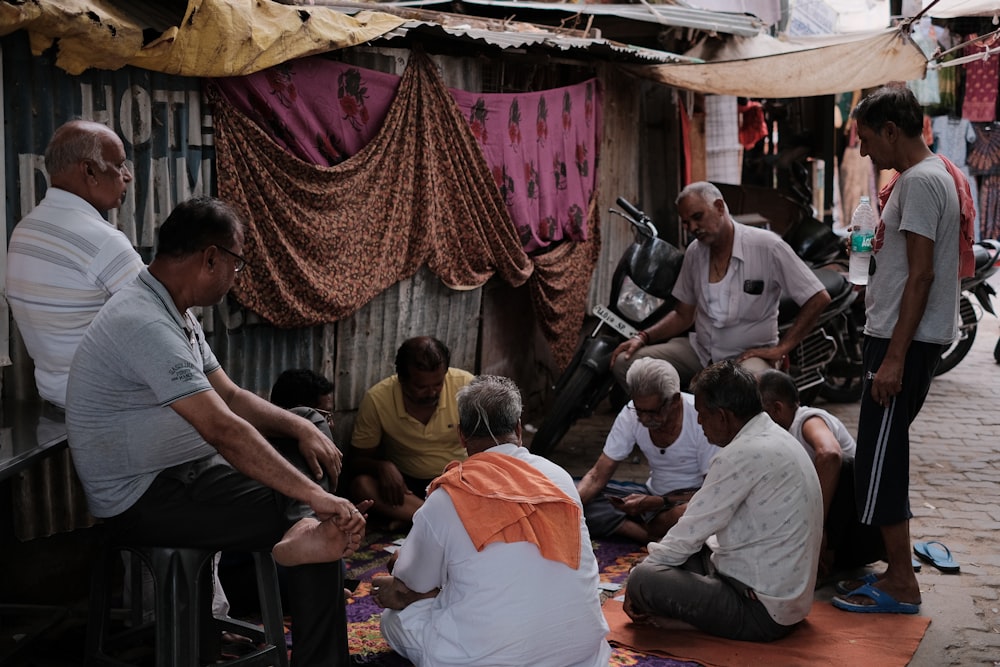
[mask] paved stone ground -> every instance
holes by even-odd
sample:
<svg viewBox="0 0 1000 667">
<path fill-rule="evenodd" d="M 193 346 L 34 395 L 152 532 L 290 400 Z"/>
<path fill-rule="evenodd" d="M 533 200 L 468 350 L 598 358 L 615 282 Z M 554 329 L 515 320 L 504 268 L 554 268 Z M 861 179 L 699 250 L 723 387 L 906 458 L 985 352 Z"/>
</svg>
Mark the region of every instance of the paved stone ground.
<svg viewBox="0 0 1000 667">
<path fill-rule="evenodd" d="M 926 563 L 918 574 L 923 600 L 921 612 L 932 621 L 910 665 L 921 667 L 949 665 L 1000 665 L 1000 543 L 995 536 L 1000 524 L 1000 366 L 993 359 L 993 348 L 998 338 L 998 320 L 985 313 L 973 349 L 957 368 L 935 379 L 921 414 L 911 427 L 911 505 L 915 516 L 911 524 L 912 541 L 938 540 L 948 545 L 961 568 L 961 574 L 945 575 Z M 552 457 L 574 475 L 582 475 L 597 457 L 615 415 L 605 401 L 594 415 L 574 426 Z M 823 406 L 841 419 L 853 432 L 857 426 L 858 404 Z M 623 463 L 616 474 L 617 479 L 646 480 L 645 464 L 637 461 Z M 819 590 L 817 595 L 827 599 L 833 594 L 831 585 Z M 872 623 L 878 623 L 879 615 L 872 615 Z M 869 664 L 878 664 L 877 655 Z"/>
</svg>

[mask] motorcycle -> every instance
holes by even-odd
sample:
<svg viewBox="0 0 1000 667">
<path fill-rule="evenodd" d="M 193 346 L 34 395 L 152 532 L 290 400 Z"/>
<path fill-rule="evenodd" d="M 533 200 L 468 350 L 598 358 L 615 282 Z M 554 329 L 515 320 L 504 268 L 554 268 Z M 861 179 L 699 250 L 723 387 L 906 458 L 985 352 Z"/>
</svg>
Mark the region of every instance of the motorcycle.
<svg viewBox="0 0 1000 667">
<path fill-rule="evenodd" d="M 806 215 L 787 230 L 782 237 L 818 276 L 831 297 L 831 302 L 821 315 L 811 331 L 789 356 L 790 364 L 788 371 L 795 379 L 802 405 L 811 405 L 820 395 L 829 402 L 844 403 L 854 402 L 861 399 L 863 363 L 862 351 L 865 310 L 863 291 L 859 291 L 847 280 L 848 256 L 844 242 L 826 224 Z M 782 334 L 792 325 L 797 308 L 792 300 L 783 297 L 779 312 L 779 330 Z"/>
<path fill-rule="evenodd" d="M 942 353 L 935 375 L 941 375 L 955 368 L 965 357 L 973 345 L 980 320 L 984 311 L 996 316 L 991 300 L 996 293 L 987 280 L 1000 269 L 1000 241 L 988 239 L 976 243 L 973 247 L 975 258 L 975 275 L 962 279 L 959 309 L 959 335 Z M 860 379 L 862 367 L 861 352 L 865 319 L 864 306 L 864 289 L 855 289 L 857 296 L 849 312 L 842 313 L 843 320 L 832 326 L 832 334 L 839 351 L 825 367 L 824 378 L 819 387 L 819 395 L 831 402 L 853 402 L 860 399 L 862 388 Z M 783 236 L 810 267 L 824 266 L 847 273 L 848 257 L 844 244 L 826 225 L 812 218 L 800 221 Z M 806 405 L 815 398 L 815 390 L 807 390 L 801 399 Z M 993 354 L 1000 364 L 1000 341 Z M 802 344 L 809 347 L 808 340 L 818 334 L 815 329 Z M 822 318 L 819 327 L 829 330 Z"/>
<path fill-rule="evenodd" d="M 1000 241 L 988 239 L 976 243 L 973 247 L 975 258 L 975 271 L 973 276 L 962 280 L 959 308 L 959 335 L 943 352 L 934 376 L 948 372 L 957 366 L 972 348 L 976 335 L 979 321 L 984 311 L 996 316 L 991 297 L 996 295 L 994 288 L 986 281 L 997 272 L 1000 259 Z M 1000 341 L 994 351 L 995 357 L 1000 364 Z M 973 302 L 972 296 L 978 301 L 979 307 Z"/>
<path fill-rule="evenodd" d="M 615 382 L 610 369 L 611 354 L 619 343 L 658 321 L 674 308 L 676 301 L 671 292 L 680 270 L 684 253 L 674 245 L 659 237 L 657 229 L 649 217 L 620 196 L 616 201 L 623 212 L 610 208 L 610 213 L 620 216 L 635 228 L 635 237 L 620 259 L 612 279 L 610 302 L 606 305 L 596 304 L 592 311 L 598 322 L 595 329 L 581 341 L 570 363 L 560 377 L 554 389 L 555 401 L 547 416 L 532 439 L 531 452 L 547 457 L 576 420 L 590 415 L 598 404 L 610 391 Z"/>
<path fill-rule="evenodd" d="M 611 354 L 621 342 L 662 319 L 676 304 L 671 292 L 681 267 L 684 252 L 658 236 L 657 230 L 647 215 L 622 198 L 616 201 L 623 212 L 611 208 L 611 213 L 622 217 L 636 228 L 635 239 L 620 259 L 613 277 L 609 304 L 596 304 L 592 312 L 598 320 L 596 328 L 582 340 L 573 358 L 554 388 L 555 402 L 532 440 L 531 451 L 545 457 L 551 452 L 576 420 L 588 416 L 611 390 L 615 382 L 610 370 Z M 805 398 L 814 398 L 826 384 L 833 390 L 839 386 L 827 380 L 826 370 L 845 346 L 855 344 L 849 338 L 860 330 L 852 319 L 857 295 L 842 274 L 834 270 L 814 268 L 816 274 L 831 295 L 831 301 L 812 330 L 789 355 L 788 371 Z M 796 251 L 806 255 L 809 263 L 823 263 L 834 251 L 834 244 L 822 235 L 822 229 L 796 227 L 798 236 L 793 239 Z M 851 371 L 857 376 L 844 379 L 850 391 L 855 387 L 860 397 L 860 344 L 857 340 L 857 359 L 842 365 L 845 376 Z M 779 306 L 779 330 L 785 330 L 791 325 L 799 307 L 790 299 Z"/>
</svg>

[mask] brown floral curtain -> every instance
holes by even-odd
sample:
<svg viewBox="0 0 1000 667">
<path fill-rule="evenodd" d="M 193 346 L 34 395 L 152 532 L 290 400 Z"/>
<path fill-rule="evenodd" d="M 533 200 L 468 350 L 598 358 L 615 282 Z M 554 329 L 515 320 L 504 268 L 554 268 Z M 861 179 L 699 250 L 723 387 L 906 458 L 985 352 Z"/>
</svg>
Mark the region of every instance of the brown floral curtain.
<svg viewBox="0 0 1000 667">
<path fill-rule="evenodd" d="M 424 264 L 448 286 L 458 289 L 478 287 L 495 274 L 516 287 L 531 277 L 534 263 L 525 253 L 476 140 L 429 57 L 414 51 L 382 128 L 369 144 L 348 160 L 331 168 L 309 165 L 275 144 L 262 129 L 230 106 L 222 96 L 213 93 L 219 196 L 234 206 L 248 221 L 244 249 L 251 263 L 234 285 L 234 294 L 241 303 L 278 327 L 301 327 L 331 322 L 351 315 L 388 287 L 413 275 Z M 560 366 L 568 362 L 576 342 L 598 245 L 595 239 L 585 244 L 565 244 L 534 262 L 546 268 L 531 288 L 539 321 Z"/>
</svg>

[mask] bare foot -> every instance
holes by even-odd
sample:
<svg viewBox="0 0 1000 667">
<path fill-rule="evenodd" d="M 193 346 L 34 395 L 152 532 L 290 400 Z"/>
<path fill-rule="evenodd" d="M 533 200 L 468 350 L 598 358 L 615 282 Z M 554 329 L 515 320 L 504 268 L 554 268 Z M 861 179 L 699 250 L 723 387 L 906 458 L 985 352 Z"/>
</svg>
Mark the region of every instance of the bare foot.
<svg viewBox="0 0 1000 667">
<path fill-rule="evenodd" d="M 276 544 L 272 551 L 275 561 L 283 566 L 292 566 L 316 563 L 328 563 L 353 554 L 360 544 L 361 534 L 345 534 L 332 520 L 320 521 L 314 518 L 308 517 L 300 520 L 287 531 L 280 542 Z"/>
</svg>

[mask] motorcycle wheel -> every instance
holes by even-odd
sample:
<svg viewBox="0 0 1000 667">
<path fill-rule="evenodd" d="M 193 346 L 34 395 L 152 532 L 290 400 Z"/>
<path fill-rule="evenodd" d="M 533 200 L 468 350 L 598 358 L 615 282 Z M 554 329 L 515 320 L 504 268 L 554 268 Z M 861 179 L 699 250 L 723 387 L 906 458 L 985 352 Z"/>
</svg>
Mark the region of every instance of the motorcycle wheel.
<svg viewBox="0 0 1000 667">
<path fill-rule="evenodd" d="M 834 378 L 827 378 L 820 388 L 820 395 L 827 401 L 833 403 L 852 403 L 861 399 L 863 389 L 863 385 L 860 373 L 854 377 Z"/>
<path fill-rule="evenodd" d="M 977 316 L 974 308 L 967 295 L 963 293 L 960 303 L 960 313 L 962 320 L 959 337 L 942 352 L 940 361 L 935 372 L 935 376 L 939 376 L 953 369 L 962 361 L 972 347 L 977 333 Z"/>
<path fill-rule="evenodd" d="M 587 403 L 594 388 L 595 382 L 599 380 L 594 370 L 584 365 L 578 365 L 572 372 L 563 389 L 555 398 L 554 404 L 540 427 L 531 440 L 530 451 L 534 454 L 546 457 L 552 452 L 576 420 L 583 416 L 588 408 Z"/>
<path fill-rule="evenodd" d="M 863 391 L 863 357 L 862 346 L 865 317 L 863 298 L 855 302 L 838 339 L 840 347 L 837 359 L 823 371 L 824 381 L 820 388 L 820 394 L 828 403 L 854 403 L 861 399 Z"/>
</svg>

